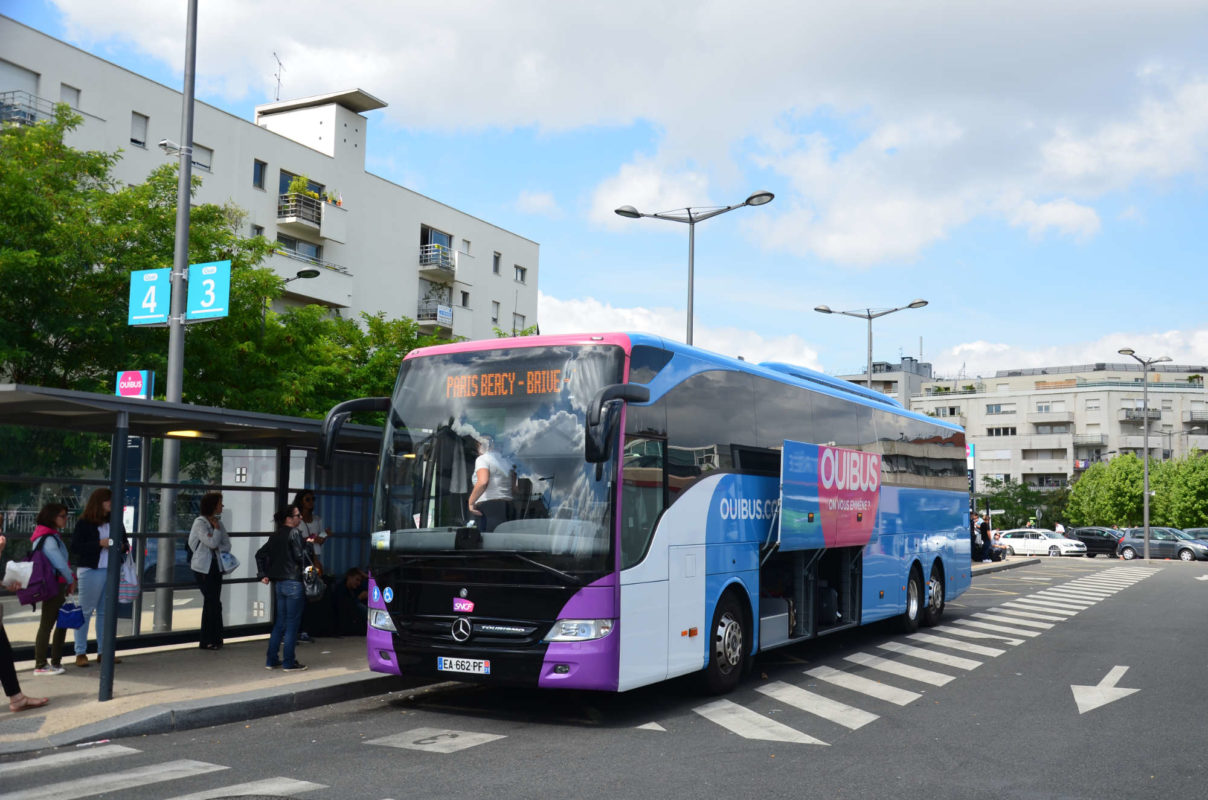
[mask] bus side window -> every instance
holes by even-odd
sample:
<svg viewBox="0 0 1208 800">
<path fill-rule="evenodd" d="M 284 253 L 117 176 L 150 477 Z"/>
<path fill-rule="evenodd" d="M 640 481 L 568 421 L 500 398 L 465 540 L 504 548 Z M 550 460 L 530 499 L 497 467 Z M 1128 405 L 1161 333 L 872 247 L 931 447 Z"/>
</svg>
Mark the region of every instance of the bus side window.
<svg viewBox="0 0 1208 800">
<path fill-rule="evenodd" d="M 656 523 L 666 504 L 666 444 L 665 439 L 630 435 L 625 440 L 622 474 L 622 500 L 623 518 L 621 522 L 621 568 L 625 569 L 639 563 L 646 554 Z"/>
</svg>

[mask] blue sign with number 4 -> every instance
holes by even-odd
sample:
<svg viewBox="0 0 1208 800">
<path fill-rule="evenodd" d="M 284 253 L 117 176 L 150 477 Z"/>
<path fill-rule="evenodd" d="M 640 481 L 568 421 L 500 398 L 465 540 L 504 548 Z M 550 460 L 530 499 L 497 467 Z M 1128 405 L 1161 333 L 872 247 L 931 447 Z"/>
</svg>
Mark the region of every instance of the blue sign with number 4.
<svg viewBox="0 0 1208 800">
<path fill-rule="evenodd" d="M 186 320 L 200 320 L 226 317 L 229 313 L 229 302 L 231 261 L 224 261 L 190 265 L 188 275 L 188 289 L 186 315 Z"/>
<path fill-rule="evenodd" d="M 128 325 L 165 324 L 168 320 L 170 304 L 170 268 L 131 271 L 128 316 Z"/>
</svg>

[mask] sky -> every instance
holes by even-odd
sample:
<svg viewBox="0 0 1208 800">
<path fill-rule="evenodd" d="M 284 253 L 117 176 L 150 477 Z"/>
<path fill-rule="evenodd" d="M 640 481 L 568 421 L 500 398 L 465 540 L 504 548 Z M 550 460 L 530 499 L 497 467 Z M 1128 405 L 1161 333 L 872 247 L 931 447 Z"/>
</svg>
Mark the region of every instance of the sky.
<svg viewBox="0 0 1208 800">
<path fill-rule="evenodd" d="M 368 170 L 540 243 L 539 320 L 542 333 L 629 329 L 684 339 L 688 268 L 688 226 L 659 219 L 622 219 L 613 210 L 626 204 L 650 212 L 727 206 L 763 189 L 776 194 L 770 205 L 741 208 L 695 225 L 694 344 L 751 361 L 787 361 L 839 375 L 864 371 L 868 330 L 865 319 L 815 313 L 816 305 L 861 313 L 927 302 L 873 321 L 874 360 L 921 357 L 945 378 L 991 376 L 999 369 L 1126 361 L 1119 348 L 1184 364 L 1208 365 L 1208 316 L 1204 313 L 1208 242 L 1208 0 L 978 0 L 767 1 L 511 0 L 436 3 L 401 0 L 200 0 L 196 97 L 250 121 L 256 104 L 284 100 L 359 87 L 389 104 L 369 114 Z M 178 90 L 183 86 L 185 0 L 0 0 L 1 13 Z"/>
</svg>

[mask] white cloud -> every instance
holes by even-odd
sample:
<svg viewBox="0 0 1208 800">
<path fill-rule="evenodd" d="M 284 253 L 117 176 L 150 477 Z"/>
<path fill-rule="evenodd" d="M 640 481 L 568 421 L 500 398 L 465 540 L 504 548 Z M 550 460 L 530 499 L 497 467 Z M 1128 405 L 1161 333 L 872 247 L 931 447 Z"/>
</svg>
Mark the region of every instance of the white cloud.
<svg viewBox="0 0 1208 800">
<path fill-rule="evenodd" d="M 633 162 L 623 165 L 616 174 L 597 185 L 592 196 L 589 217 L 595 223 L 614 230 L 626 230 L 633 222 L 614 213 L 616 208 L 628 205 L 646 213 L 695 206 L 708 205 L 708 180 L 703 174 L 688 170 L 670 171 L 653 159 L 640 158 Z"/>
<path fill-rule="evenodd" d="M 618 331 L 647 333 L 679 341 L 684 339 L 686 321 L 682 309 L 636 307 L 621 308 L 590 298 L 564 300 L 539 292 L 539 313 L 541 332 L 547 334 Z M 705 326 L 698 323 L 694 327 L 694 345 L 710 351 L 743 358 L 750 362 L 779 361 L 820 370 L 817 350 L 795 335 L 776 337 L 764 337 L 752 331 L 728 327 Z"/>
<path fill-rule="evenodd" d="M 517 209 L 523 213 L 542 216 L 552 219 L 559 219 L 563 217 L 563 211 L 558 205 L 554 195 L 550 192 L 538 192 L 522 191 L 517 198 L 515 205 Z"/>
<path fill-rule="evenodd" d="M 1066 198 L 1041 204 L 1029 200 L 1020 205 L 1011 219 L 1012 225 L 1027 227 L 1030 237 L 1039 238 L 1051 227 L 1062 233 L 1081 239 L 1088 238 L 1098 232 L 1100 225 L 1099 215 L 1093 209 L 1076 203 Z"/>
<path fill-rule="evenodd" d="M 1123 348 L 1131 348 L 1144 358 L 1168 356 L 1176 365 L 1208 365 L 1208 327 L 1186 331 L 1170 331 L 1151 333 L 1114 333 L 1095 340 L 1038 348 L 1023 348 L 1003 343 L 980 340 L 961 344 L 945 350 L 932 360 L 937 376 L 992 377 L 998 370 L 1076 365 L 1100 363 L 1132 363 L 1132 359 L 1117 352 Z"/>
</svg>

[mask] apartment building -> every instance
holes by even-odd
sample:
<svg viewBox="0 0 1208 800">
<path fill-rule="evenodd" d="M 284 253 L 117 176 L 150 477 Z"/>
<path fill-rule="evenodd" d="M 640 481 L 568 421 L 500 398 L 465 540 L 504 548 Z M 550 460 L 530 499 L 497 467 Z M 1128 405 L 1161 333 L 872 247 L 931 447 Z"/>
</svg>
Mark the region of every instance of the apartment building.
<svg viewBox="0 0 1208 800">
<path fill-rule="evenodd" d="M 923 385 L 933 379 L 932 364 L 910 357 L 902 357 L 898 364 L 879 361 L 872 362 L 872 379 L 871 388 L 896 399 L 905 407 L 910 407 L 910 399 L 921 392 Z M 868 386 L 867 366 L 862 372 L 837 376 L 843 380 L 862 385 Z"/>
<path fill-rule="evenodd" d="M 1150 460 L 1180 457 L 1194 450 L 1208 451 L 1208 393 L 1205 389 L 1206 366 L 1159 364 L 1148 371 L 1148 409 L 1144 403 L 1143 368 L 1135 363 L 1101 363 L 1029 369 L 1000 370 L 991 378 L 928 381 L 909 401 L 911 410 L 956 421 L 965 427 L 967 440 L 973 447 L 978 490 L 984 489 L 985 478 L 1007 478 L 1045 490 L 1067 486 L 1090 465 L 1126 452 L 1142 457 L 1148 447 Z M 1146 416 L 1149 423 L 1148 442 L 1145 435 Z"/>
<path fill-rule="evenodd" d="M 508 331 L 536 325 L 539 244 L 366 171 L 368 113 L 387 105 L 361 88 L 351 90 L 257 106 L 254 120 L 244 120 L 206 103 L 195 103 L 193 173 L 204 181 L 194 202 L 233 203 L 247 212 L 247 235 L 262 235 L 278 244 L 266 265 L 288 281 L 282 306 L 317 303 L 345 316 L 383 312 L 390 318 L 412 317 L 427 331 L 473 339 L 491 338 L 495 327 Z M 123 152 L 114 177 L 129 184 L 141 183 L 155 167 L 176 159 L 168 142 L 180 141 L 182 93 L 0 15 L 0 121 L 30 124 L 53 113 L 55 103 L 66 102 L 85 119 L 68 141 L 75 148 Z"/>
</svg>

